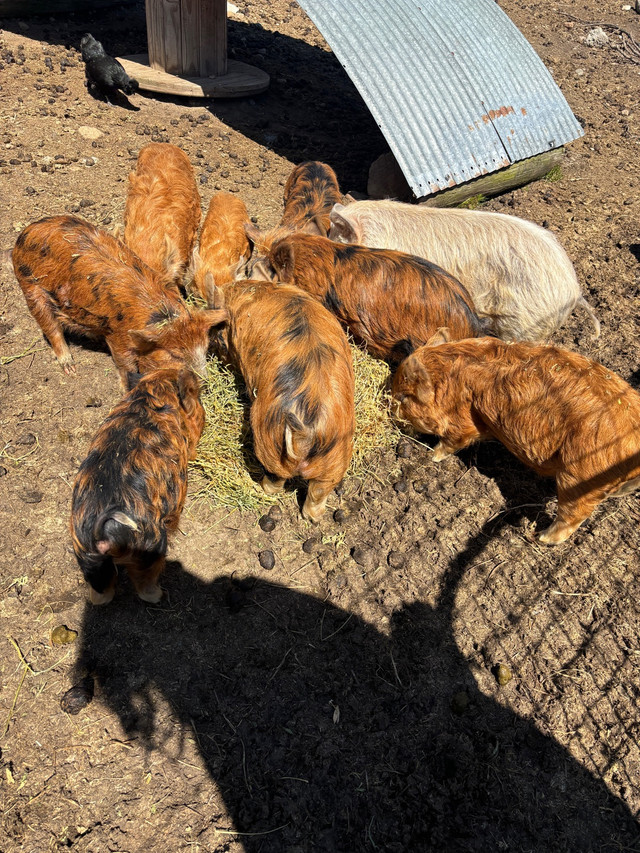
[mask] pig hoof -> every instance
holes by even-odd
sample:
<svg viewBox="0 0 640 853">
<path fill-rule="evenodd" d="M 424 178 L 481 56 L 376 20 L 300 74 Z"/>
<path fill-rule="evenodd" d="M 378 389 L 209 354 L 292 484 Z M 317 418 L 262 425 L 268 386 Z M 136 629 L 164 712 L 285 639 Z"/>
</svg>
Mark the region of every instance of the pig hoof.
<svg viewBox="0 0 640 853">
<path fill-rule="evenodd" d="M 538 536 L 538 541 L 543 544 L 548 545 L 557 545 L 567 540 L 573 532 L 573 528 L 568 530 L 566 528 L 558 527 L 553 523 L 550 527 Z"/>
<path fill-rule="evenodd" d="M 452 455 L 450 451 L 446 450 L 440 443 L 434 449 L 432 453 L 432 461 L 439 462 Z"/>
<path fill-rule="evenodd" d="M 274 495 L 280 492 L 284 486 L 284 480 L 273 480 L 265 475 L 261 481 L 261 485 L 264 491 L 268 495 Z"/>
<path fill-rule="evenodd" d="M 92 587 L 90 587 L 89 595 L 91 603 L 95 605 L 104 605 L 110 603 L 115 595 L 115 588 L 108 589 L 104 592 L 98 592 Z"/>
<path fill-rule="evenodd" d="M 302 514 L 304 518 L 314 524 L 318 524 L 324 515 L 326 507 L 326 502 L 324 501 L 320 504 L 310 504 L 306 501 L 302 508 Z"/>
<path fill-rule="evenodd" d="M 163 595 L 163 591 L 159 585 L 155 584 L 137 592 L 139 598 L 145 602 L 155 604 L 159 603 Z"/>
</svg>

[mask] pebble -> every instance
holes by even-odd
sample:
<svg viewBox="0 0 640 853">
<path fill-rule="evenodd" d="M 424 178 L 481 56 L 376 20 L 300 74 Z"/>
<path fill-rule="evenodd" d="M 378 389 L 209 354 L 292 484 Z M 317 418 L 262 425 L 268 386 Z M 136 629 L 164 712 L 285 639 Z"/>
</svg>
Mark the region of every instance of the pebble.
<svg viewBox="0 0 640 853">
<path fill-rule="evenodd" d="M 600 27 L 596 27 L 588 32 L 585 38 L 585 44 L 590 47 L 603 47 L 607 45 L 609 41 L 609 38 L 605 31 Z"/>
<path fill-rule="evenodd" d="M 8 472 L 8 471 L 4 466 L 0 466 L 0 477 L 1 477 L 5 476 Z"/>
<path fill-rule="evenodd" d="M 105 134 L 97 128 L 90 126 L 80 126 L 77 130 L 78 134 L 84 138 L 90 140 L 96 140 Z"/>
<path fill-rule="evenodd" d="M 275 565 L 275 557 L 273 551 L 269 550 L 263 550 L 258 553 L 258 557 L 261 567 L 267 570 L 272 570 Z"/>
</svg>

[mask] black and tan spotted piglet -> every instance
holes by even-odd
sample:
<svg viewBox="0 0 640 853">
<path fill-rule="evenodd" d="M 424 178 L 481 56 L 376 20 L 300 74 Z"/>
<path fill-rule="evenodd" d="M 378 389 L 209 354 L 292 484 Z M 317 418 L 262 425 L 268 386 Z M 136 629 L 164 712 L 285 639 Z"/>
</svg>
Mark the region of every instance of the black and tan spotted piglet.
<svg viewBox="0 0 640 853">
<path fill-rule="evenodd" d="M 144 373 L 161 368 L 187 366 L 201 373 L 205 372 L 210 328 L 226 319 L 226 312 L 193 311 L 182 300 L 177 286 L 167 284 L 163 276 L 138 258 L 125 244 L 106 232 L 79 218 L 71 216 L 52 216 L 30 224 L 19 235 L 12 253 L 14 269 L 29 309 L 43 331 L 65 373 L 75 373 L 72 355 L 63 332 L 68 331 L 106 341 L 125 387 L 129 372 Z"/>
<path fill-rule="evenodd" d="M 204 425 L 204 411 L 199 398 L 200 379 L 189 369 L 162 369 L 144 375 L 108 416 L 94 438 L 88 455 L 80 467 L 73 489 L 71 531 L 74 551 L 83 574 L 90 586 L 90 599 L 95 604 L 106 604 L 113 599 L 118 568 L 126 568 L 140 599 L 156 604 L 163 595 L 157 580 L 164 568 L 169 535 L 177 529 L 187 490 L 187 462 L 192 459 Z"/>
<path fill-rule="evenodd" d="M 229 327 L 218 332 L 217 343 L 223 354 L 241 371 L 252 401 L 250 417 L 256 456 L 267 472 L 262 482 L 265 492 L 272 495 L 283 488 L 287 479 L 298 476 L 308 481 L 308 492 L 302 511 L 305 518 L 317 523 L 323 515 L 329 494 L 342 480 L 352 455 L 354 428 L 354 376 L 351 355 L 346 337 L 338 322 L 325 307 L 296 287 L 265 281 L 243 281 L 225 286 L 223 293 L 229 313 Z"/>
</svg>

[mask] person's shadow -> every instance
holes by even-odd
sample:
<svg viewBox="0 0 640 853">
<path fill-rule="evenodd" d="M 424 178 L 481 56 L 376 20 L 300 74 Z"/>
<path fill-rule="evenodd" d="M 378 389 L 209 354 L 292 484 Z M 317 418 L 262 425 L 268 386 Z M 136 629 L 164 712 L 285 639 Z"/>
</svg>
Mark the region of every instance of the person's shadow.
<svg viewBox="0 0 640 853">
<path fill-rule="evenodd" d="M 152 610 L 123 590 L 109 608 L 86 607 L 77 677 L 88 668 L 96 681 L 96 698 L 118 716 L 126 733 L 150 749 L 161 748 L 163 725 L 156 705 L 159 693 L 187 733 L 191 733 L 227 807 L 246 851 L 419 851 L 574 851 L 582 853 L 637 849 L 638 829 L 629 810 L 552 739 L 541 734 L 534 725 L 481 693 L 453 636 L 452 621 L 454 593 L 466 569 L 479 551 L 475 540 L 450 564 L 436 607 L 417 602 L 395 613 L 388 638 L 354 615 L 312 597 L 265 581 L 238 585 L 227 575 L 205 584 L 176 563 L 170 564 L 164 580 L 170 604 Z"/>
</svg>

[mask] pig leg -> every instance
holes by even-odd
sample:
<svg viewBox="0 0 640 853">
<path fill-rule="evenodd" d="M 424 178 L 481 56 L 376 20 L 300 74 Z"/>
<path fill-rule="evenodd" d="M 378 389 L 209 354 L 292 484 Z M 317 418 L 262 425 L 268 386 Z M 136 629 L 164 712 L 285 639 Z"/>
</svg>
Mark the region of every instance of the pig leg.
<svg viewBox="0 0 640 853">
<path fill-rule="evenodd" d="M 433 450 L 431 458 L 436 462 L 440 462 L 449 456 L 481 439 L 486 437 L 478 431 L 474 429 L 473 431 L 470 430 L 461 435 L 448 434 L 445 439 L 444 436 Z"/>
<path fill-rule="evenodd" d="M 272 479 L 269 475 L 265 475 L 261 481 L 261 485 L 264 491 L 268 495 L 274 495 L 282 491 L 286 481 L 285 479 L 276 478 Z"/>
<path fill-rule="evenodd" d="M 128 564 L 127 568 L 129 576 L 136 590 L 138 597 L 142 600 L 149 603 L 156 604 L 160 602 L 163 592 L 157 581 L 165 566 L 165 556 L 163 555 L 154 560 L 147 566 L 136 564 Z"/>
<path fill-rule="evenodd" d="M 302 514 L 304 518 L 314 523 L 318 523 L 322 517 L 325 511 L 328 496 L 338 483 L 331 481 L 316 480 L 309 480 L 307 496 L 302 509 Z"/>
<path fill-rule="evenodd" d="M 58 361 L 66 374 L 75 373 L 76 370 L 71 352 L 65 340 L 62 327 L 57 317 L 50 294 L 42 288 L 35 286 L 25 291 L 25 297 L 28 307 L 51 346 Z"/>
<path fill-rule="evenodd" d="M 606 495 L 603 490 L 593 491 L 579 494 L 579 486 L 574 480 L 570 483 L 558 477 L 558 508 L 556 518 L 549 528 L 538 536 L 538 541 L 544 544 L 555 545 L 566 541 L 589 516 Z"/>
<path fill-rule="evenodd" d="M 116 569 L 111 556 L 101 560 L 93 556 L 84 559 L 79 558 L 80 566 L 89 585 L 89 595 L 91 603 L 95 605 L 102 605 L 110 603 L 114 596 L 117 577 Z"/>
</svg>

